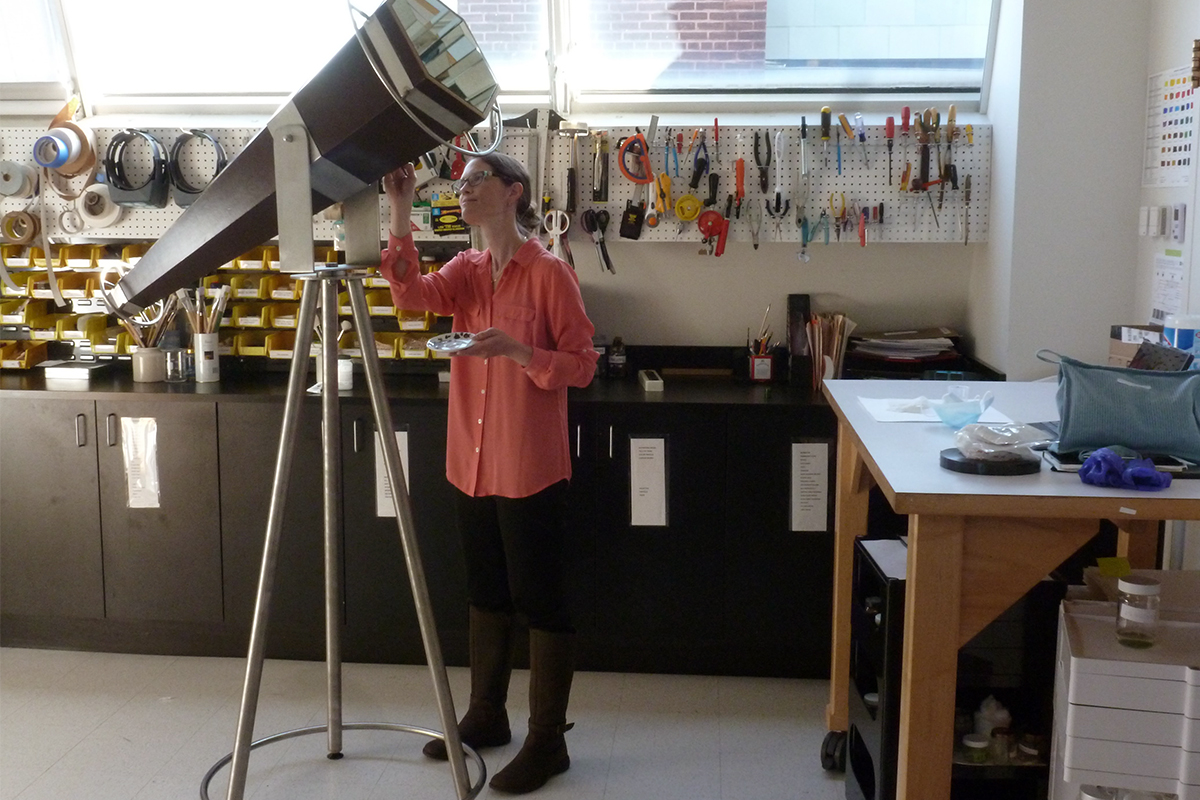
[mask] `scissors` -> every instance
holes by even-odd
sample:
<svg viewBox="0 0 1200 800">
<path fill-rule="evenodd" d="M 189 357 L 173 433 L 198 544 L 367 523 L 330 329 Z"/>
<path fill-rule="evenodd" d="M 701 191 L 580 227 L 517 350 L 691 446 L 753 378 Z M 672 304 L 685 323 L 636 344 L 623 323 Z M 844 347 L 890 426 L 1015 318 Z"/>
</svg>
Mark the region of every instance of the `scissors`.
<svg viewBox="0 0 1200 800">
<path fill-rule="evenodd" d="M 602 268 L 607 269 L 610 273 L 615 274 L 615 270 L 608 252 L 605 239 L 605 232 L 610 221 L 610 213 L 604 210 L 598 212 L 592 209 L 586 209 L 581 216 L 581 224 L 586 232 L 590 234 L 596 247 Z"/>
<path fill-rule="evenodd" d="M 566 260 L 574 266 L 570 251 L 569 245 L 566 241 L 566 234 L 570 226 L 570 216 L 562 210 L 550 210 L 544 215 L 543 222 L 546 231 L 550 237 L 551 251 L 558 259 Z"/>
</svg>

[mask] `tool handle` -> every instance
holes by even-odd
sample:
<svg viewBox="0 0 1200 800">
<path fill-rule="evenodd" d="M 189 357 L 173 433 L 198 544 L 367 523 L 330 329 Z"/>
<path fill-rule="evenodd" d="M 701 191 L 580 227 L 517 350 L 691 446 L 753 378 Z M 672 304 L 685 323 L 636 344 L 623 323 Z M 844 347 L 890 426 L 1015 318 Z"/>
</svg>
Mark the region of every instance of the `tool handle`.
<svg viewBox="0 0 1200 800">
<path fill-rule="evenodd" d="M 861 113 L 855 113 L 855 130 L 859 141 L 865 143 L 865 127 L 863 118 Z"/>
<path fill-rule="evenodd" d="M 719 174 L 714 172 L 709 174 L 709 196 L 704 202 L 705 207 L 715 205 L 719 181 Z"/>
<path fill-rule="evenodd" d="M 889 148 L 891 145 L 895 135 L 895 120 L 893 116 L 888 116 L 885 121 L 885 135 L 888 140 Z"/>
<path fill-rule="evenodd" d="M 839 124 L 848 137 L 852 139 L 854 138 L 854 134 L 845 114 L 839 114 L 838 117 Z"/>
<path fill-rule="evenodd" d="M 736 195 L 739 200 L 745 196 L 744 187 L 745 161 L 742 157 L 735 161 L 736 191 Z"/>
<path fill-rule="evenodd" d="M 861 247 L 865 247 L 866 243 L 866 232 L 869 219 L 869 211 L 865 206 L 862 210 L 861 218 L 861 222 L 859 226 L 859 242 Z"/>
<path fill-rule="evenodd" d="M 801 133 L 801 141 L 806 140 L 807 136 L 807 128 L 806 117 L 802 116 Z"/>
<path fill-rule="evenodd" d="M 952 140 L 956 135 L 955 129 L 956 123 L 956 105 L 951 103 L 948 110 L 947 125 L 948 131 L 947 135 L 948 141 Z"/>
<path fill-rule="evenodd" d="M 821 138 L 826 141 L 830 139 L 831 119 L 831 108 L 827 106 L 821 109 Z"/>
<path fill-rule="evenodd" d="M 910 128 L 910 120 L 911 110 L 909 106 L 903 106 L 901 112 L 901 130 L 903 135 L 908 135 Z"/>
</svg>

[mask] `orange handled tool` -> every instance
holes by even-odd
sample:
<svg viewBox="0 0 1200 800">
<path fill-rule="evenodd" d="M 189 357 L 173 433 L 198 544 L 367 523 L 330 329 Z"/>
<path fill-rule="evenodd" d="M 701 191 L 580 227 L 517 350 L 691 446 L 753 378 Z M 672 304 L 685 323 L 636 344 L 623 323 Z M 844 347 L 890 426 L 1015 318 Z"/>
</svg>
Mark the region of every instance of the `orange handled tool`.
<svg viewBox="0 0 1200 800">
<path fill-rule="evenodd" d="M 735 191 L 735 216 L 740 219 L 740 210 L 745 196 L 744 185 L 745 161 L 742 157 L 735 161 L 736 190 Z"/>
<path fill-rule="evenodd" d="M 643 134 L 639 132 L 634 135 L 625 139 L 621 144 L 619 148 L 618 166 L 625 177 L 635 184 L 646 185 L 653 183 L 655 179 L 649 156 L 649 147 Z M 632 172 L 626 164 L 626 156 L 630 153 L 634 154 L 636 163 L 640 166 L 640 174 Z"/>
<path fill-rule="evenodd" d="M 885 134 L 889 158 L 889 186 L 892 180 L 892 157 L 895 132 L 895 121 L 893 116 L 887 116 L 885 123 Z"/>
</svg>

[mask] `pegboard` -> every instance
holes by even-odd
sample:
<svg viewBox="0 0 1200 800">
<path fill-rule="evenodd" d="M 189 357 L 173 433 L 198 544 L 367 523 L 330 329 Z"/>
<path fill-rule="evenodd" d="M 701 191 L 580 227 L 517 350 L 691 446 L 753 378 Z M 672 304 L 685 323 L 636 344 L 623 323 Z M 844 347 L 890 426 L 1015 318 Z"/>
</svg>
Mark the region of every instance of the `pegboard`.
<svg viewBox="0 0 1200 800">
<path fill-rule="evenodd" d="M 907 159 L 916 170 L 918 147 L 914 137 L 895 136 L 891 183 L 888 179 L 888 154 L 883 126 L 867 126 L 865 148 L 841 135 L 841 174 L 837 169 L 838 126 L 834 123 L 827 165 L 817 125 L 809 125 L 805 150 L 809 170 L 806 212 L 811 224 L 818 222 L 822 208 L 828 213 L 831 192 L 838 207 L 843 192 L 849 216 L 857 207 L 884 205 L 884 224 L 868 224 L 868 242 L 963 242 L 965 216 L 969 216 L 969 241 L 980 242 L 987 240 L 990 199 L 991 125 L 973 125 L 974 141 L 970 145 L 960 126 L 953 157 L 958 171 L 960 189 L 946 189 L 939 203 L 938 188 L 927 194 L 900 191 L 899 183 Z M 720 175 L 714 208 L 724 212 L 727 196 L 735 192 L 735 161 L 745 159 L 744 200 L 739 218 L 732 219 L 729 239 L 748 242 L 752 239 L 750 207 L 774 198 L 778 164 L 783 163 L 782 189 L 790 208 L 776 229 L 773 218 L 764 212 L 759 242 L 799 242 L 797 189 L 801 187 L 800 126 L 779 128 L 721 127 L 718 155 L 710 127 L 706 132 L 710 169 Z M 544 186 L 555 208 L 565 208 L 567 171 L 574 142 L 579 190 L 578 210 L 605 209 L 613 216 L 607 238 L 617 240 L 620 217 L 628 202 L 639 195 L 649 205 L 654 184 L 641 188 L 623 177 L 617 165 L 619 139 L 634 134 L 634 128 L 614 128 L 576 138 L 549 131 Z M 54 243 L 155 240 L 183 213 L 172 199 L 163 209 L 125 209 L 118 224 L 71 235 L 60 229 L 58 219 L 70 202 L 47 191 L 49 234 Z M 187 181 L 198 188 L 207 184 L 216 163 L 210 144 L 195 139 L 184 148 L 179 164 Z M 0 157 L 33 166 L 32 149 L 44 128 L 0 128 Z M 682 226 L 671 212 L 657 228 L 643 227 L 640 241 L 696 243 L 702 238 L 694 222 Z M 534 167 L 540 147 L 536 130 L 509 129 L 499 149 Z M 593 145 L 601 132 L 608 138 L 608 201 L 592 201 Z M 669 135 L 685 134 L 676 175 L 674 158 L 669 159 L 673 201 L 687 188 L 693 165 L 687 154 L 693 128 L 675 128 Z M 259 128 L 201 127 L 220 141 L 230 161 L 238 156 Z M 131 182 L 140 183 L 150 171 L 150 147 L 140 140 L 130 143 L 124 162 Z M 773 152 L 766 195 L 761 191 L 754 153 L 754 132 L 770 137 Z M 668 129 L 661 125 L 649 149 L 654 172 L 663 172 Z M 23 210 L 37 214 L 39 199 L 0 198 L 0 214 Z M 314 219 L 314 238 L 321 242 L 335 239 L 334 223 L 319 214 Z M 180 128 L 146 128 L 169 153 Z M 98 150 L 103 153 L 118 128 L 96 129 Z M 386 199 L 381 196 L 381 239 L 386 238 L 388 213 Z M 858 245 L 857 229 L 842 232 L 840 245 Z M 449 182 L 436 180 L 425 189 L 423 196 L 449 189 Z M 709 195 L 706 175 L 693 193 L 703 201 Z M 971 203 L 966 206 L 963 189 L 967 174 L 972 178 Z M 467 237 L 437 237 L 427 233 L 417 238 L 465 241 Z M 485 147 L 491 132 L 480 129 L 476 138 Z M 776 149 L 775 134 L 782 130 L 786 142 Z M 823 247 L 823 233 L 818 233 L 810 248 Z M 78 190 L 83 179 L 73 179 L 70 188 Z M 831 227 L 830 244 L 840 243 Z"/>
</svg>

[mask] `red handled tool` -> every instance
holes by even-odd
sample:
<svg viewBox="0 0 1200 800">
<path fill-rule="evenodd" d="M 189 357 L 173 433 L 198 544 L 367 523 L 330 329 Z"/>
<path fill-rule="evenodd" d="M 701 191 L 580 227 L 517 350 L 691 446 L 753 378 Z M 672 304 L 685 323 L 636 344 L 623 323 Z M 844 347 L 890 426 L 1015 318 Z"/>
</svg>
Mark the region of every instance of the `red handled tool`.
<svg viewBox="0 0 1200 800">
<path fill-rule="evenodd" d="M 888 168 L 889 186 L 892 181 L 892 159 L 895 131 L 895 121 L 893 116 L 887 116 L 885 123 L 885 134 L 889 158 Z"/>
<path fill-rule="evenodd" d="M 636 184 L 645 185 L 653 183 L 655 178 L 649 156 L 649 147 L 644 135 L 640 131 L 620 142 L 618 154 L 618 165 L 622 173 L 627 179 Z M 641 173 L 632 172 L 626 162 L 627 154 L 632 154 Z"/>
</svg>

